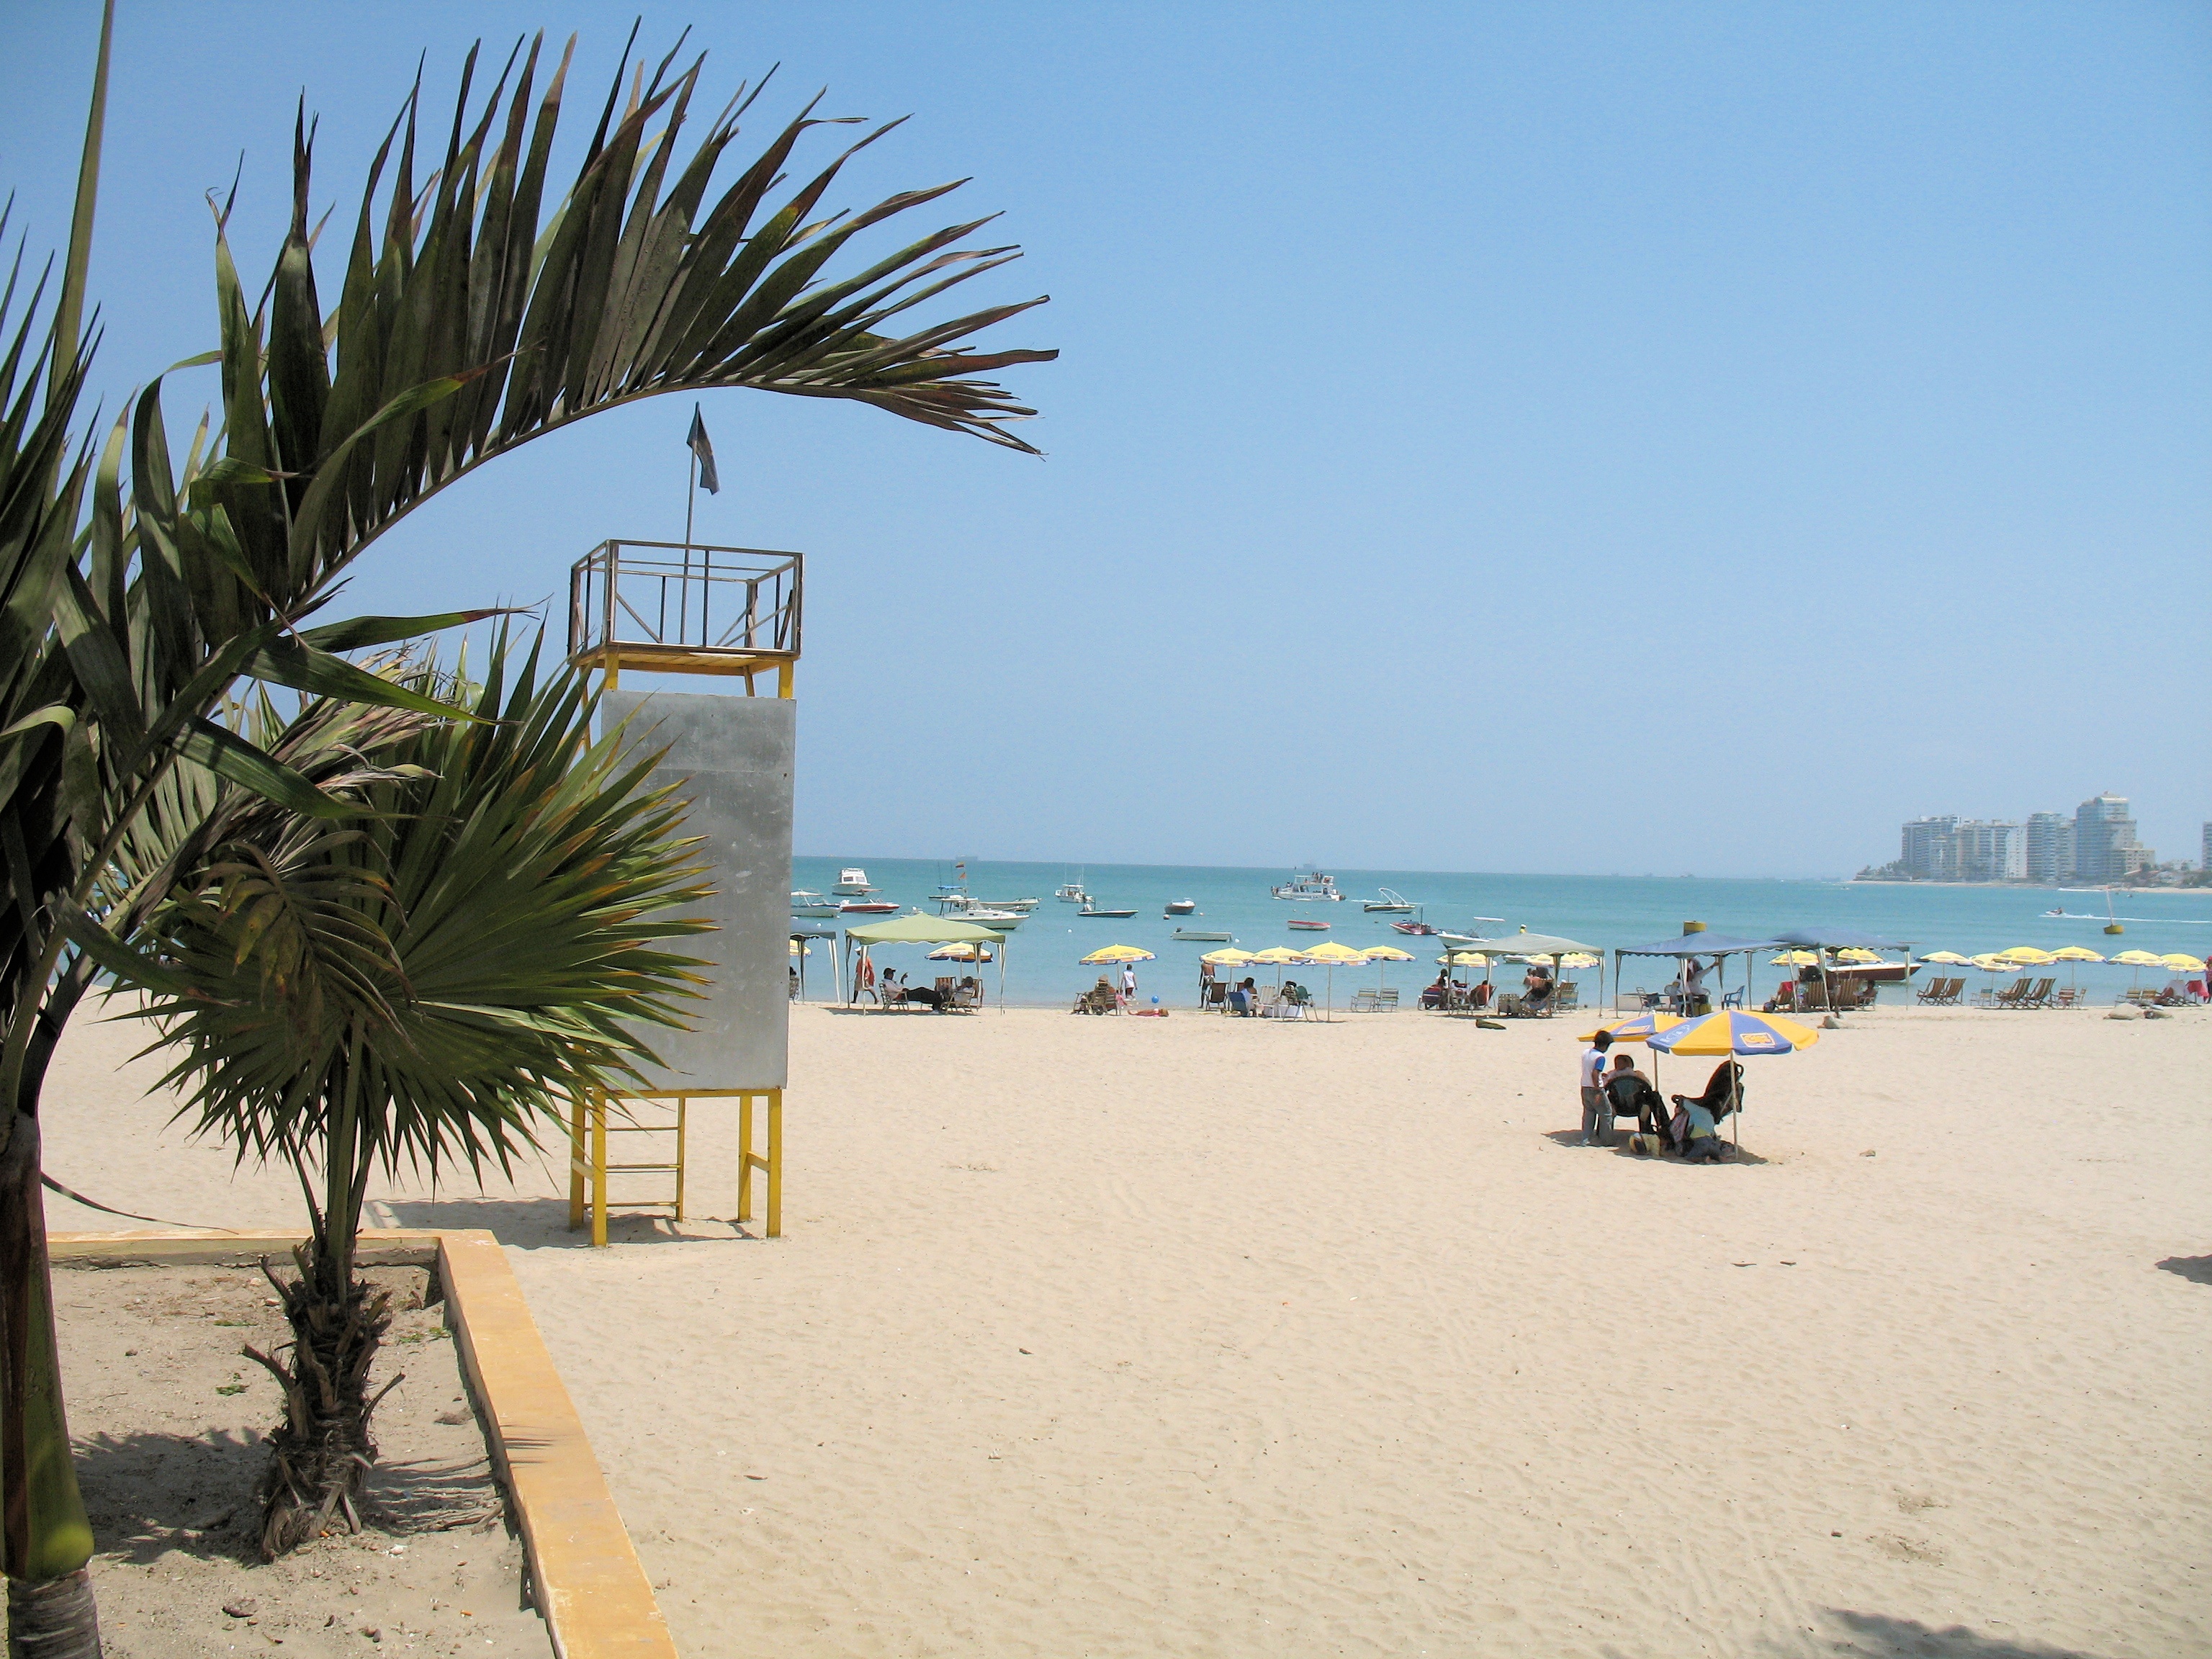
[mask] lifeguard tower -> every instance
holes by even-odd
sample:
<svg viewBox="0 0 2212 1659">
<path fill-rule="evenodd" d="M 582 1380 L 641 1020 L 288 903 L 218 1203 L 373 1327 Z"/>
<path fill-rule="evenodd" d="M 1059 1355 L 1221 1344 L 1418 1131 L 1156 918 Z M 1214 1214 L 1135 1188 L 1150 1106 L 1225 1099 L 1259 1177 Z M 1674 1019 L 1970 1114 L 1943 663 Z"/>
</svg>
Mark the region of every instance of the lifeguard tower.
<svg viewBox="0 0 2212 1659">
<path fill-rule="evenodd" d="M 689 1109 L 695 1101 L 736 1101 L 739 1134 L 738 1222 L 753 1220 L 754 1176 L 764 1177 L 764 1233 L 781 1235 L 782 1097 L 787 1073 L 789 885 L 795 728 L 794 678 L 801 645 L 803 555 L 789 552 L 689 544 L 607 540 L 571 567 L 568 661 L 605 676 L 600 713 L 607 730 L 627 721 L 628 741 L 662 753 L 653 775 L 690 801 L 686 831 L 701 838 L 714 892 L 702 911 L 718 928 L 682 942 L 685 953 L 708 959 L 706 997 L 688 1009 L 690 1030 L 653 1028 L 643 1035 L 662 1062 L 641 1087 L 574 1102 L 571 1119 L 570 1227 L 591 1224 L 592 1244 L 605 1246 L 609 1209 L 662 1209 L 684 1218 Z M 640 690 L 620 684 L 623 671 L 742 677 L 744 696 Z M 642 1154 L 609 1158 L 610 1137 Z M 775 696 L 760 696 L 759 678 L 773 672 Z"/>
</svg>

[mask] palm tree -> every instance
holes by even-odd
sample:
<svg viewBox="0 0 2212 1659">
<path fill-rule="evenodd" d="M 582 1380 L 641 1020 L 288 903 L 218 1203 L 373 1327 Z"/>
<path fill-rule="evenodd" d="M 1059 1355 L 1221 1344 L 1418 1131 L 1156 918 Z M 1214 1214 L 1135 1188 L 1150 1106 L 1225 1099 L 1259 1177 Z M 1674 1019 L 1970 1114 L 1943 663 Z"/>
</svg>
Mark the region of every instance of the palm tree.
<svg viewBox="0 0 2212 1659">
<path fill-rule="evenodd" d="M 418 93 L 410 93 L 368 172 L 334 311 L 319 301 L 310 214 L 313 131 L 302 113 L 294 133 L 294 211 L 263 302 L 250 306 L 221 220 L 214 249 L 222 422 L 175 455 L 161 420 L 160 379 L 147 386 L 99 445 L 69 435 L 94 343 L 82 309 L 104 112 L 111 9 L 103 34 L 70 245 L 42 337 L 43 279 L 20 308 L 14 279 L 0 295 L 0 1493 L 14 1643 L 68 1659 L 98 1651 L 85 1565 L 92 1543 L 69 1460 L 40 1202 L 39 1100 L 52 1051 L 110 946 L 132 939 L 174 886 L 177 865 L 159 860 L 119 882 L 118 859 L 183 766 L 327 821 L 348 811 L 302 772 L 212 717 L 240 677 L 427 715 L 435 701 L 351 663 L 346 656 L 482 614 L 306 624 L 370 544 L 418 504 L 494 457 L 599 410 L 655 395 L 726 386 L 853 400 L 1026 452 L 1007 425 L 1032 413 L 980 374 L 1053 356 L 1048 350 L 969 351 L 959 343 L 1041 300 L 1000 306 L 896 333 L 908 311 L 1017 255 L 1013 248 L 963 246 L 986 219 L 945 226 L 843 276 L 831 265 L 861 232 L 945 195 L 957 182 L 896 194 L 857 214 L 817 212 L 845 160 L 897 124 L 881 125 L 792 189 L 782 171 L 819 118 L 809 104 L 710 201 L 708 188 L 760 88 L 742 92 L 674 167 L 702 64 L 633 65 L 627 47 L 578 173 L 546 213 L 548 163 L 574 41 L 537 95 L 543 37 L 515 47 L 489 95 L 471 104 L 477 53 L 470 52 L 438 166 L 417 184 Z"/>
<path fill-rule="evenodd" d="M 149 993 L 143 1011 L 179 1057 L 165 1081 L 182 1085 L 198 1130 L 228 1140 L 240 1156 L 292 1164 L 308 1201 L 310 1238 L 296 1251 L 299 1278 L 275 1282 L 293 1331 L 289 1352 L 246 1351 L 278 1377 L 287 1405 L 264 1484 L 263 1553 L 270 1558 L 337 1525 L 358 1526 L 352 1503 L 374 1450 L 366 1378 L 388 1319 L 387 1297 L 354 1277 L 355 1243 L 370 1176 L 454 1162 L 510 1170 L 512 1155 L 578 1095 L 618 1084 L 650 1052 L 638 1031 L 674 1024 L 699 978 L 665 941 L 709 926 L 669 914 L 704 896 L 675 801 L 644 784 L 650 767 L 616 732 L 592 741 L 595 699 L 567 668 L 541 684 L 536 647 L 514 678 L 502 639 L 472 700 L 478 722 L 422 723 L 327 789 L 349 797 L 359 817 L 306 817 L 230 785 L 212 815 L 223 824 L 140 932 L 149 954 L 110 949 L 118 975 Z M 325 752 L 358 753 L 351 708 L 319 701 L 297 722 Z M 427 667 L 400 672 L 426 693 L 441 690 Z"/>
</svg>

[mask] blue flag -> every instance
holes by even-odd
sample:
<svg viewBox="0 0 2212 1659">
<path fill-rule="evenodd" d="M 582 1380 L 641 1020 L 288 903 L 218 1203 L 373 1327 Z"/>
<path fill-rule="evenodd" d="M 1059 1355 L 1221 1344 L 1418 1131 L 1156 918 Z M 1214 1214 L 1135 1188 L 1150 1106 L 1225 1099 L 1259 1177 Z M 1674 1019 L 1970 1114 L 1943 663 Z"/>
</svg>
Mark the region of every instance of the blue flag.
<svg viewBox="0 0 2212 1659">
<path fill-rule="evenodd" d="M 713 449 L 698 406 L 696 403 L 694 416 L 686 441 L 697 459 L 699 470 L 698 483 L 710 494 L 719 494 L 719 478 Z"/>
</svg>

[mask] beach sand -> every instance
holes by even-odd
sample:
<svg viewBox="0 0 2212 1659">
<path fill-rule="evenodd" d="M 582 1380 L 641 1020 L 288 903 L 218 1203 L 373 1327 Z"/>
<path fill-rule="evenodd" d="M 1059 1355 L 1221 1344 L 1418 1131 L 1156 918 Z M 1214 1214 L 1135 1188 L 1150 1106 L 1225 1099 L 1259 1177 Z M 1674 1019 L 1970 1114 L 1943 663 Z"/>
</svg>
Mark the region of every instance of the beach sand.
<svg viewBox="0 0 2212 1659">
<path fill-rule="evenodd" d="M 722 1222 L 618 1221 L 613 1249 L 579 1249 L 554 1176 L 388 1194 L 388 1220 L 497 1229 L 580 1409 L 682 1650 L 690 1655 L 2020 1655 L 2184 1656 L 2212 1650 L 2205 1516 L 2212 1506 L 2212 1139 L 2206 1134 L 2212 1015 L 2122 1024 L 2087 1013 L 1878 1010 L 1803 1054 L 1749 1064 L 1743 1164 L 1692 1168 L 1575 1146 L 1575 1023 L 1527 1023 L 1500 1032 L 1413 1012 L 1298 1026 L 1179 1013 L 1166 1020 L 850 1014 L 794 1012 L 783 1240 L 744 1239 Z M 294 1222 L 297 1187 L 168 1130 L 133 1027 L 76 1026 L 47 1090 L 48 1170 L 95 1198 L 165 1218 L 237 1225 Z M 703 1106 L 693 1122 L 693 1198 L 703 1217 L 731 1213 L 733 1131 L 726 1110 Z M 56 1230 L 134 1226 L 53 1200 Z M 1708 1064 L 1662 1061 L 1666 1087 L 1701 1085 Z"/>
</svg>

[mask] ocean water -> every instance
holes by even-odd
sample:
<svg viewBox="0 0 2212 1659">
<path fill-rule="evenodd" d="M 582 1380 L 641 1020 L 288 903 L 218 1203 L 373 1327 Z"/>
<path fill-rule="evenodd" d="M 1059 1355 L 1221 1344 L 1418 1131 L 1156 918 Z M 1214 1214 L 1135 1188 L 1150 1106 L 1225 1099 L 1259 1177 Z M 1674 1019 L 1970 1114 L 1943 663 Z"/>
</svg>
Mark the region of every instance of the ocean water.
<svg viewBox="0 0 2212 1659">
<path fill-rule="evenodd" d="M 978 899 L 1035 896 L 1042 902 L 1012 937 L 1006 960 L 1008 1002 L 1065 1007 L 1097 977 L 1077 959 L 1105 944 L 1127 944 L 1154 952 L 1156 960 L 1138 964 L 1141 995 L 1181 1009 L 1194 1003 L 1200 954 L 1222 946 L 1172 940 L 1176 927 L 1231 931 L 1239 948 L 1308 947 L 1331 939 L 1357 949 L 1386 942 L 1413 952 L 1417 959 L 1386 969 L 1405 1000 L 1437 973 L 1437 940 L 1396 934 L 1387 915 L 1365 914 L 1359 904 L 1386 885 L 1422 907 L 1422 920 L 1455 933 L 1499 936 L 1525 927 L 1611 949 L 1680 935 L 1685 921 L 1702 921 L 1713 933 L 1757 938 L 1801 927 L 1839 926 L 1911 943 L 1915 954 L 1945 949 L 1967 956 L 2025 945 L 2048 950 L 2078 944 L 2107 955 L 2129 948 L 2203 957 L 2212 947 L 2212 889 L 2112 896 L 2126 933 L 2106 936 L 2104 894 L 2050 890 L 1815 881 L 1487 874 L 1330 868 L 1345 902 L 1292 902 L 1272 899 L 1268 889 L 1291 875 L 1286 869 L 1165 866 L 1064 866 L 968 860 L 965 886 Z M 795 858 L 793 887 L 829 894 L 842 866 L 862 866 L 884 899 L 935 915 L 930 895 L 957 878 L 951 862 L 855 856 Z M 1135 908 L 1128 920 L 1085 918 L 1051 895 L 1064 880 L 1080 879 L 1101 908 Z M 879 949 L 876 960 L 924 981 L 941 969 L 917 946 Z M 2089 965 L 2080 969 L 2080 983 L 2105 997 L 2137 981 L 2128 969 Z M 1671 975 L 1668 963 L 1630 958 L 1625 982 L 1656 988 Z M 830 995 L 826 956 L 818 945 L 809 964 L 809 998 Z M 1335 997 L 1341 1005 L 1352 987 L 1376 982 L 1376 968 L 1335 971 Z M 1756 962 L 1753 989 L 1762 999 L 1787 970 Z M 1167 919 L 1165 902 L 1196 900 L 1196 917 Z M 1325 934 L 1287 928 L 1291 916 L 1331 923 Z M 1314 969 L 1291 972 L 1318 988 L 1327 975 Z M 1581 974 L 1586 1002 L 1598 993 L 1594 971 Z M 2040 915 L 2057 904 L 2075 914 L 2064 919 Z M 2154 969 L 2140 982 L 2163 982 Z"/>
</svg>

